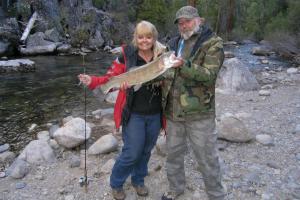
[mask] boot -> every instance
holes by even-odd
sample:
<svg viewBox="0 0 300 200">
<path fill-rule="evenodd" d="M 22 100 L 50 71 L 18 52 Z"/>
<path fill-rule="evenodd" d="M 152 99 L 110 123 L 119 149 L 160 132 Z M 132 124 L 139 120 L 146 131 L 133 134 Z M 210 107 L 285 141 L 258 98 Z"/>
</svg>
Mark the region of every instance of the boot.
<svg viewBox="0 0 300 200">
<path fill-rule="evenodd" d="M 113 189 L 112 187 L 112 195 L 115 200 L 125 200 L 125 198 L 126 196 L 124 191 L 123 188 L 119 189 Z"/>
<path fill-rule="evenodd" d="M 139 196 L 143 196 L 144 197 L 148 195 L 148 189 L 145 185 L 141 186 L 137 186 L 133 185 L 134 189 L 135 187 L 136 192 Z"/>
</svg>

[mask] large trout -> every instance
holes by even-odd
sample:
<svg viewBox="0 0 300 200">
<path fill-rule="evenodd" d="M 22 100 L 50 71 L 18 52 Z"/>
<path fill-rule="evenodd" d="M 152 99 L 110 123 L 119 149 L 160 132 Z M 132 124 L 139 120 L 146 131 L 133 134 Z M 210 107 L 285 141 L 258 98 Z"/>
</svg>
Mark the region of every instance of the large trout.
<svg viewBox="0 0 300 200">
<path fill-rule="evenodd" d="M 119 88 L 122 83 L 127 82 L 128 86 L 139 85 L 154 79 L 165 72 L 168 68 L 171 68 L 176 61 L 175 59 L 174 52 L 170 51 L 163 54 L 151 62 L 139 67 L 134 68 L 131 70 L 125 73 L 113 77 L 106 83 L 100 86 L 101 91 L 105 94 L 107 94 L 111 89 L 115 89 Z"/>
</svg>

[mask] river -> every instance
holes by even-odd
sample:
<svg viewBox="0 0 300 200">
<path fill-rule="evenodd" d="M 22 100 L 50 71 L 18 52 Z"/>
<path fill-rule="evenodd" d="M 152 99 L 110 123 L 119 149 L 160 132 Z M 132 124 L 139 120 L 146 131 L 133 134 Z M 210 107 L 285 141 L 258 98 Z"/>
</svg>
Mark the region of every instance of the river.
<svg viewBox="0 0 300 200">
<path fill-rule="evenodd" d="M 83 56 L 37 56 L 27 58 L 36 62 L 36 71 L 28 73 L 20 73 L 0 74 L 0 144 L 9 143 L 13 151 L 17 151 L 21 149 L 32 140 L 36 138 L 36 133 L 41 130 L 47 130 L 45 126 L 48 123 L 57 124 L 64 117 L 72 115 L 75 116 L 83 116 L 84 112 L 84 90 L 82 85 L 78 87 L 78 82 L 77 75 L 84 72 Z M 114 55 L 96 52 L 85 56 L 84 61 L 87 74 L 103 74 L 111 63 Z M 92 92 L 87 91 L 87 110 L 92 111 L 102 106 L 107 107 L 106 103 L 101 103 L 94 97 Z M 37 124 L 39 127 L 32 132 L 27 131 L 32 124 Z"/>
</svg>

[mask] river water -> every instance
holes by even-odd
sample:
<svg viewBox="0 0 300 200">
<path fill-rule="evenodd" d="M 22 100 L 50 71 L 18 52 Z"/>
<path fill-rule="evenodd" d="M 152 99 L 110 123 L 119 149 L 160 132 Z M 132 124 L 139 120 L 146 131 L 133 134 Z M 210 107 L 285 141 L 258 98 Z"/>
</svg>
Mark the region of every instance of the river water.
<svg viewBox="0 0 300 200">
<path fill-rule="evenodd" d="M 84 72 L 83 56 L 39 56 L 27 58 L 36 62 L 36 72 L 22 73 L 0 74 L 0 144 L 9 143 L 13 151 L 17 151 L 21 149 L 32 140 L 36 138 L 36 133 L 40 130 L 46 130 L 45 125 L 50 122 L 55 124 L 64 117 L 72 115 L 77 116 L 84 116 L 84 90 L 82 85 L 78 87 L 78 82 L 77 75 Z M 113 55 L 97 52 L 85 56 L 84 61 L 87 74 L 101 74 L 105 73 L 107 68 L 113 59 Z M 87 110 L 91 111 L 103 106 L 108 106 L 103 103 L 101 103 L 94 97 L 92 92 L 87 91 Z M 32 124 L 37 124 L 39 128 L 30 133 L 28 130 Z"/>
</svg>

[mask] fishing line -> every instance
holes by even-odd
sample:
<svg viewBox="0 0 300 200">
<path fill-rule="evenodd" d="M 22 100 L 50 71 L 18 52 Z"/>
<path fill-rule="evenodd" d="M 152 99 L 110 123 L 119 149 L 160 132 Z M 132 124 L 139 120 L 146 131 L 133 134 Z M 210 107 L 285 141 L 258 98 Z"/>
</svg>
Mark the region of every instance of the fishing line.
<svg viewBox="0 0 300 200">
<path fill-rule="evenodd" d="M 87 144 L 86 127 L 87 116 L 86 112 L 87 102 L 87 97 L 86 86 L 84 85 L 84 118 L 85 122 L 84 123 L 84 140 L 85 138 L 84 147 L 84 176 L 82 177 L 80 177 L 79 182 L 81 187 L 85 186 L 85 192 L 87 193 L 88 178 L 87 177 L 87 154 L 86 156 L 87 150 Z M 82 54 L 82 64 L 84 72 L 85 75 L 86 73 L 85 60 L 84 58 L 85 54 Z"/>
</svg>

